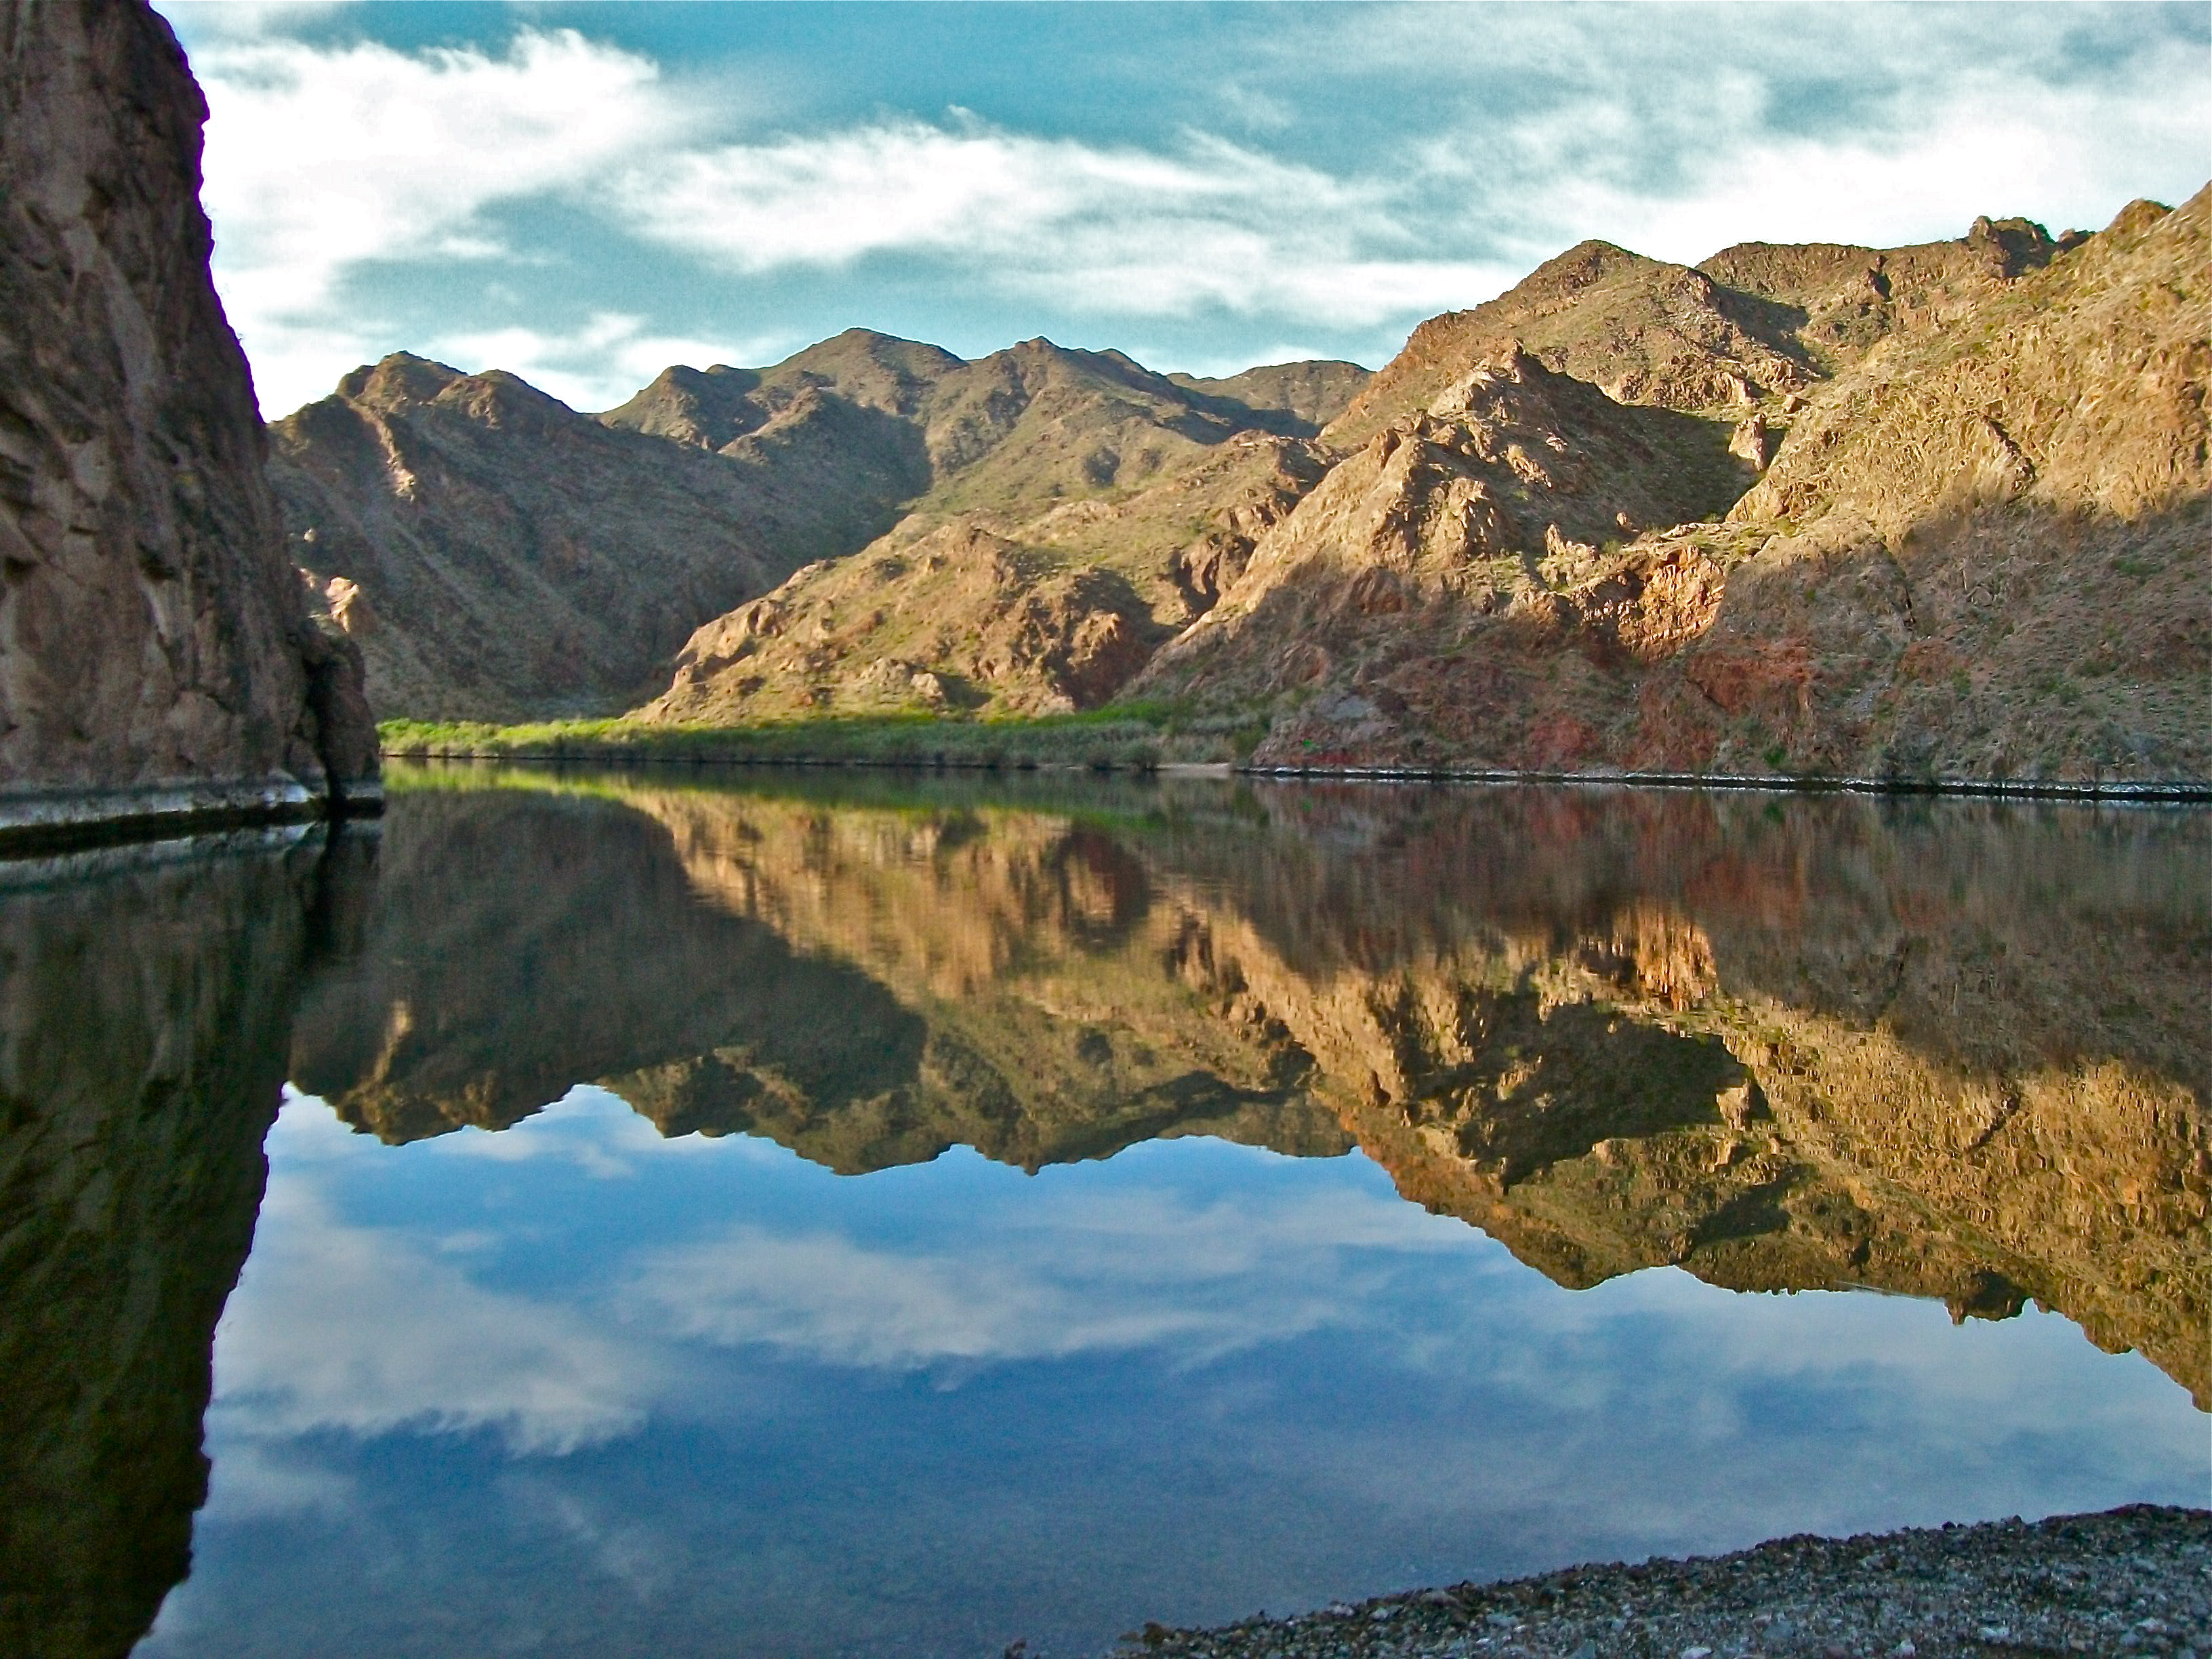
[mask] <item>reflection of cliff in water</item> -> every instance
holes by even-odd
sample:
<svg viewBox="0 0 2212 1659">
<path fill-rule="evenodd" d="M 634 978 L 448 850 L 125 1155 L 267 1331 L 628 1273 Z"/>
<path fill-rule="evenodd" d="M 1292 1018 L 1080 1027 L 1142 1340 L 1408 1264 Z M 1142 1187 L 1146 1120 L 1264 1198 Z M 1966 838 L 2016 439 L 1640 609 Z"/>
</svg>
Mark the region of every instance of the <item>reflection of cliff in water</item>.
<svg viewBox="0 0 2212 1659">
<path fill-rule="evenodd" d="M 2106 1347 L 2138 1346 L 2208 1405 L 2206 1224 L 2212 1152 L 2204 1106 L 2212 1091 L 2212 890 L 2204 880 L 2212 825 L 2202 815 L 1804 799 L 1614 792 L 1272 792 L 1267 810 L 1299 825 L 1267 864 L 1190 848 L 1186 878 L 1226 886 L 1251 942 L 1249 975 L 1327 1073 L 1365 1091 L 1346 1119 L 1408 1194 L 1475 1221 L 1560 1281 L 1578 1284 L 1662 1261 L 1744 1290 L 1853 1283 L 1943 1297 L 1957 1314 L 2006 1315 L 2032 1297 L 2066 1311 Z"/>
<path fill-rule="evenodd" d="M 1745 1291 L 1856 1284 L 1944 1298 L 1959 1316 L 2002 1316 L 2034 1297 L 2069 1313 L 2106 1347 L 2139 1346 L 2206 1403 L 2208 1125 L 2211 824 L 2193 815 L 1621 793 L 1200 787 L 1024 805 L 878 797 L 858 805 L 638 778 L 551 794 L 407 793 L 394 814 L 378 939 L 356 981 L 326 994 L 302 1021 L 299 1079 L 389 1139 L 514 1121 L 583 1079 L 606 1081 L 666 1131 L 756 1131 L 845 1172 L 920 1159 L 957 1142 L 1032 1168 L 1164 1133 L 1208 1132 L 1304 1154 L 1341 1150 L 1350 1132 L 1413 1199 L 1471 1220 L 1569 1285 L 1664 1261 Z"/>
<path fill-rule="evenodd" d="M 278 1105 L 297 983 L 304 963 L 340 943 L 364 869 L 360 842 L 326 860 L 318 833 L 304 839 L 199 842 L 192 857 L 155 864 L 144 850 L 39 865 L 0 864 L 0 1375 L 6 1378 L 9 1421 L 0 1443 L 0 1652 L 83 1659 L 127 1653 L 189 1565 L 191 1516 L 207 1492 L 200 1425 L 210 1397 L 213 1330 L 248 1250 L 266 1171 L 260 1143 Z"/>
<path fill-rule="evenodd" d="M 842 1173 L 923 1161 L 958 1143 L 1024 1167 L 1101 1155 L 1158 1136 L 1202 1132 L 1304 1153 L 1342 1152 L 1351 1143 L 1334 1114 L 1297 1088 L 1298 1058 L 1284 1043 L 1212 1030 L 1195 1000 L 1162 983 L 1141 929 L 1150 915 L 1143 871 L 1114 841 L 1049 820 L 836 813 L 724 794 L 696 798 L 734 815 L 696 824 L 680 814 L 693 796 L 674 796 L 669 824 L 605 799 L 501 793 L 410 794 L 388 826 L 380 915 L 354 975 L 327 981 L 302 1013 L 294 1076 L 356 1126 L 399 1141 L 462 1127 L 506 1127 L 586 1080 L 611 1087 L 669 1133 L 764 1133 Z M 1080 971 L 1055 979 L 1047 961 L 1058 951 Z"/>
</svg>

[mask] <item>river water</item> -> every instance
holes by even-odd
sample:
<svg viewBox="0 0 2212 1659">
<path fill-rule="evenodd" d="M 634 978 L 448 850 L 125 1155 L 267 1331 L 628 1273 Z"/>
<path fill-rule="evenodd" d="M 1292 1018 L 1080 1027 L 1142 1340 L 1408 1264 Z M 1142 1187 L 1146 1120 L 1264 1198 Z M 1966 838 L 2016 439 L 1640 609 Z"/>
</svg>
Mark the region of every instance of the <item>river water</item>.
<svg viewBox="0 0 2212 1659">
<path fill-rule="evenodd" d="M 0 1650 L 28 1655 L 352 1656 L 1101 1653 L 1145 1621 L 1216 1622 L 1414 1586 L 1823 1533 L 2211 1498 L 2212 1271 L 2212 815 L 2179 811 L 1610 790 L 1252 785 L 1240 781 L 422 769 L 398 772 L 385 823 L 0 866 Z"/>
</svg>

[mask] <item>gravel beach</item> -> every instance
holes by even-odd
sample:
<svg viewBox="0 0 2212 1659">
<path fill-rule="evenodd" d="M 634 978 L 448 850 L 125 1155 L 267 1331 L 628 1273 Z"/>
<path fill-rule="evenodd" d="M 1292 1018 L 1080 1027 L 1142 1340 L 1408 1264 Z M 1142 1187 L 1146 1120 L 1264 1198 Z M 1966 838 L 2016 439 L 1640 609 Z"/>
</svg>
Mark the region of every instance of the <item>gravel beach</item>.
<svg viewBox="0 0 2212 1659">
<path fill-rule="evenodd" d="M 1739 1659 L 1740 1656 L 1865 1656 L 2136 1655 L 2212 1659 L 2212 1510 L 2135 1505 L 2103 1513 L 1827 1539 L 1796 1535 L 1722 1557 L 1583 1566 L 1508 1583 L 1426 1589 L 1279 1620 L 1260 1618 L 1212 1631 L 1147 1626 L 1121 1651 L 1170 1659 L 1471 1659 L 1522 1656 L 1582 1659 Z"/>
</svg>

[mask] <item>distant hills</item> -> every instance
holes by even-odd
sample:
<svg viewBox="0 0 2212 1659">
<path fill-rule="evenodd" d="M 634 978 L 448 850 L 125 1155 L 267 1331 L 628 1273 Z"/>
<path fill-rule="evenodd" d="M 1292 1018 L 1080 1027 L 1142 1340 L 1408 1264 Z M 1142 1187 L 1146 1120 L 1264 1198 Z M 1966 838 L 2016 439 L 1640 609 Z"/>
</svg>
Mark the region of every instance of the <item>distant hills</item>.
<svg viewBox="0 0 2212 1659">
<path fill-rule="evenodd" d="M 1174 574 L 1185 548 L 1319 477 L 1304 442 L 1367 376 L 1351 363 L 1292 364 L 1216 382 L 1170 380 L 1118 354 L 1071 351 L 1036 339 L 969 363 L 936 348 L 855 329 L 764 370 L 672 368 L 616 410 L 582 415 L 505 373 L 470 375 L 404 354 L 347 375 L 332 395 L 273 424 L 271 466 L 296 561 L 368 660 L 372 697 L 383 714 L 497 720 L 617 711 L 668 689 L 674 659 L 692 630 L 801 573 L 785 606 L 806 609 L 826 562 L 857 554 L 891 532 L 901 545 L 957 521 L 939 556 L 958 557 L 1074 502 L 1103 503 L 1103 516 L 1073 515 L 1034 532 L 1040 550 L 1065 541 L 1068 555 L 1020 557 L 1021 574 L 979 567 L 994 586 L 958 618 L 979 636 L 1015 613 L 1042 581 L 1070 635 L 1125 614 L 1145 646 L 1109 683 L 1078 675 L 1072 686 L 1092 701 L 1109 693 L 1192 614 L 1182 588 L 1212 568 L 1201 549 L 1195 577 Z M 814 641 L 802 676 L 760 700 L 765 708 L 804 708 L 839 701 L 816 688 L 863 670 L 908 631 L 885 620 Z M 1043 706 L 1067 694 L 1014 642 L 1002 702 Z M 1051 584 L 1061 565 L 1090 579 Z"/>
<path fill-rule="evenodd" d="M 1430 319 L 1382 371 L 1312 362 L 1206 380 L 1034 339 L 969 363 L 933 347 L 854 330 L 769 368 L 672 368 L 616 410 L 580 415 L 514 379 L 393 357 L 274 426 L 272 469 L 297 562 L 364 654 L 381 714 L 497 720 L 639 709 L 642 719 L 729 723 L 824 713 L 1069 711 L 1130 698 L 1243 720 L 1264 763 L 2149 777 L 2212 774 L 2212 586 L 2207 574 L 2207 196 L 2172 210 L 2138 203 L 2096 235 L 1982 219 L 1960 239 L 1899 249 L 1743 244 L 1692 268 L 1585 242 L 1487 304 Z"/>
</svg>

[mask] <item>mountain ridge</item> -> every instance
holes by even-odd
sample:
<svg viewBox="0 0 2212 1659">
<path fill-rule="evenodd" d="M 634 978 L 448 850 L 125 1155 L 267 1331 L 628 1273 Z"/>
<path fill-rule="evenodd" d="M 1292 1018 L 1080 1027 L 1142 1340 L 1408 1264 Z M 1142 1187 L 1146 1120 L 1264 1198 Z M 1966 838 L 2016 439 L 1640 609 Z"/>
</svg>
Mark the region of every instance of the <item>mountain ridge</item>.
<svg viewBox="0 0 2212 1659">
<path fill-rule="evenodd" d="M 645 725 L 743 725 L 823 714 L 1053 714 L 1133 699 L 1217 732 L 1205 755 L 1267 765 L 1792 772 L 1900 776 L 2190 778 L 2211 773 L 2212 691 L 2193 617 L 2203 611 L 2203 194 L 2172 210 L 2138 203 L 2102 232 L 2055 236 L 2027 220 L 1978 220 L 1963 237 L 1885 250 L 1839 243 L 1736 243 L 1693 267 L 1588 240 L 1495 299 L 1425 323 L 1372 374 L 1335 362 L 1267 365 L 1221 379 L 1157 374 L 1121 353 L 1065 349 L 1042 338 L 973 360 L 866 329 L 848 331 L 763 369 L 671 368 L 624 404 L 596 417 L 563 412 L 741 476 L 718 487 L 713 551 L 666 556 L 691 581 L 663 579 L 649 627 L 626 616 L 629 671 L 592 688 Z M 518 386 L 478 376 L 469 397 L 439 390 L 508 453 L 527 453 L 530 403 Z M 414 687 L 386 713 L 483 718 L 562 712 L 531 700 L 528 657 L 507 669 L 502 713 L 417 697 Z M 2133 678 L 2034 661 L 2107 600 L 2106 653 Z M 302 557 L 342 624 L 360 600 L 330 584 L 359 579 Z M 394 495 L 398 476 L 356 464 L 356 500 Z M 2013 571 L 2002 604 L 1977 571 Z"/>
<path fill-rule="evenodd" d="M 912 538 L 957 518 L 983 532 L 1016 510 L 1134 492 L 1164 477 L 1200 467 L 1216 447 L 1243 433 L 1310 433 L 1318 422 L 1286 406 L 1249 407 L 1215 387 L 1180 386 L 1118 353 L 1078 352 L 1036 338 L 969 362 L 935 347 L 856 328 L 763 369 L 670 368 L 625 403 L 598 416 L 575 410 L 502 370 L 469 374 L 404 352 L 343 376 L 334 393 L 273 423 L 270 475 L 283 501 L 293 555 L 330 617 L 360 642 L 384 714 L 496 720 L 614 711 L 649 698 L 691 630 L 811 566 L 859 552 L 895 526 Z M 1317 380 L 1274 377 L 1303 408 L 1322 414 L 1346 366 L 1324 365 Z"/>
</svg>

